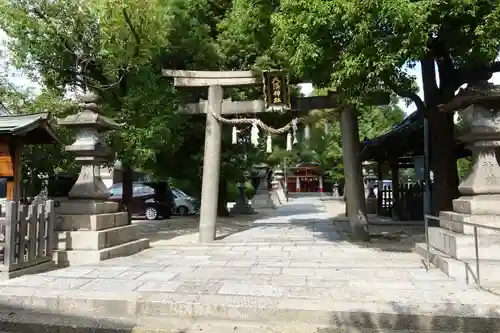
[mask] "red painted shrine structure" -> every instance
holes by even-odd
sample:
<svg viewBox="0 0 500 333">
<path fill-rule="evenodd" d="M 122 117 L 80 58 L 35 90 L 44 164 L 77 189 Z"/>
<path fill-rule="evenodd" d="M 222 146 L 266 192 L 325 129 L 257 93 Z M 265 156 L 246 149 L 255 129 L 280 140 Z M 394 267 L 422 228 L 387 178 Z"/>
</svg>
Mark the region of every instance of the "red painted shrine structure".
<svg viewBox="0 0 500 333">
<path fill-rule="evenodd" d="M 294 167 L 289 167 L 288 170 L 287 180 L 288 184 L 288 192 L 299 192 L 306 193 L 317 192 L 322 193 L 324 190 L 323 182 L 324 180 L 324 171 L 319 164 L 315 163 L 304 163 L 298 165 Z"/>
</svg>

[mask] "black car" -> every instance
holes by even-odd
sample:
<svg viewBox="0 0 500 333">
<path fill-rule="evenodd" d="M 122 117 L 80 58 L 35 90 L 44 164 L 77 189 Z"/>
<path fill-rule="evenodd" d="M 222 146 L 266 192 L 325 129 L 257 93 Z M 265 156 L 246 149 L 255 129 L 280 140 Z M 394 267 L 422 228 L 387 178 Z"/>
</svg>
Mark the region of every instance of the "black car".
<svg viewBox="0 0 500 333">
<path fill-rule="evenodd" d="M 175 205 L 172 192 L 170 188 L 166 182 L 156 182 L 142 181 L 133 183 L 133 197 L 132 202 L 129 206 L 132 215 L 140 216 L 144 216 L 149 220 L 154 220 L 161 217 L 169 219 L 175 210 Z M 115 183 L 110 189 L 112 195 L 108 200 L 120 202 L 122 199 L 123 187 L 122 183 Z"/>
</svg>

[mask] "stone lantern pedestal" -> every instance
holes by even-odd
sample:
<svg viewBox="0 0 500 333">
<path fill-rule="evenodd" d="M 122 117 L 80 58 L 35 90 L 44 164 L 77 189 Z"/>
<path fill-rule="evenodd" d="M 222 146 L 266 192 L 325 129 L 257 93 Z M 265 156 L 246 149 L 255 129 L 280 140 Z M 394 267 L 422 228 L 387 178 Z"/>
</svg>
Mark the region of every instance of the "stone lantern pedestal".
<svg viewBox="0 0 500 333">
<path fill-rule="evenodd" d="M 97 104 L 97 96 L 90 95 L 82 98 L 83 106 L 81 111 L 77 114 L 68 116 L 58 121 L 60 125 L 74 129 L 76 133 L 76 140 L 72 145 L 66 146 L 66 150 L 72 152 L 76 155 L 75 161 L 82 166 L 78 179 L 68 194 L 68 198 L 61 200 L 59 206 L 55 209 L 58 216 L 55 227 L 57 238 L 55 254 L 55 259 L 59 266 L 93 263 L 114 257 L 130 255 L 149 247 L 149 240 L 140 238 L 138 225 L 128 225 L 128 212 L 120 212 L 118 203 L 106 200 L 112 195 L 103 182 L 99 170 L 101 164 L 109 157 L 111 153 L 104 140 L 104 132 L 121 127 L 117 123 L 99 114 L 100 109 Z"/>
<path fill-rule="evenodd" d="M 254 185 L 256 186 L 255 190 L 255 194 L 252 200 L 252 207 L 255 209 L 263 208 L 262 209 L 276 208 L 271 198 L 269 187 L 269 172 L 270 168 L 267 164 L 254 165 L 252 169 L 254 178 Z"/>
<path fill-rule="evenodd" d="M 474 162 L 472 170 L 459 186 L 461 196 L 453 201 L 453 211 L 440 211 L 440 227 L 429 227 L 430 256 L 433 263 L 450 276 L 462 280 L 474 282 L 477 275 L 476 268 L 474 237 L 474 226 L 466 225 L 456 222 L 465 222 L 473 224 L 500 227 L 500 167 L 499 163 L 500 131 L 500 90 L 489 83 L 478 85 L 474 85 L 458 95 L 461 97 L 471 95 L 473 102 L 461 107 L 459 111 L 461 117 L 469 126 L 469 133 L 459 138 L 468 144 L 468 148 L 472 151 Z M 500 275 L 497 274 L 500 269 L 500 232 L 477 228 L 481 269 L 480 274 L 482 280 L 500 282 Z M 417 249 L 423 256 L 427 254 L 425 244 L 418 244 Z"/>
<path fill-rule="evenodd" d="M 229 210 L 233 214 L 240 214 L 247 215 L 254 214 L 255 212 L 253 208 L 249 205 L 248 200 L 246 194 L 246 179 L 244 179 L 244 180 L 238 183 L 238 188 L 240 196 L 239 197 L 236 201 L 235 205 Z"/>
<path fill-rule="evenodd" d="M 285 176 L 284 178 L 284 173 L 285 172 L 280 169 L 273 171 L 273 176 L 274 180 L 271 182 L 272 186 L 272 191 L 275 195 L 277 199 L 276 201 L 273 197 L 273 202 L 279 201 L 279 204 L 283 204 L 288 201 L 287 200 L 285 191 L 284 186 Z"/>
</svg>

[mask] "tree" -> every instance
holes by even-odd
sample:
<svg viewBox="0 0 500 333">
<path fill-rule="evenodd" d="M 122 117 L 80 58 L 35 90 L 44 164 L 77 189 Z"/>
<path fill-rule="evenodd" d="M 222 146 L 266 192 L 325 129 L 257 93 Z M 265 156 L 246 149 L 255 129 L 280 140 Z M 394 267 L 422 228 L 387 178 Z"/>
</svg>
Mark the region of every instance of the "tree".
<svg viewBox="0 0 500 333">
<path fill-rule="evenodd" d="M 101 96 L 104 113 L 118 121 L 127 123 L 123 128 L 113 133 L 109 138 L 123 165 L 124 200 L 127 204 L 132 195 L 132 167 L 139 167 L 156 171 L 162 167 L 156 161 L 156 156 L 175 153 L 183 139 L 182 130 L 186 126 L 177 112 L 179 94 L 168 81 L 162 79 L 161 69 L 165 67 L 186 68 L 200 66 L 211 67 L 219 61 L 212 41 L 206 38 L 210 33 L 209 27 L 203 20 L 206 16 L 206 0 L 172 0 L 168 1 L 152 0 L 135 0 L 117 1 L 113 0 L 47 1 L 40 0 L 20 1 L 0 0 L 0 26 L 11 38 L 9 45 L 17 67 L 26 69 L 46 87 L 61 91 L 76 87 L 85 90 L 94 90 Z"/>
<path fill-rule="evenodd" d="M 276 44 L 288 57 L 291 67 L 299 77 L 309 78 L 319 85 L 334 86 L 352 97 L 360 96 L 376 89 L 387 88 L 404 98 L 414 102 L 420 113 L 428 117 L 431 137 L 431 163 L 434 171 L 436 210 L 452 209 L 451 201 L 457 193 L 456 161 L 453 150 L 448 148 L 454 146 L 453 127 L 453 114 L 438 112 L 438 106 L 450 101 L 458 87 L 467 83 L 489 78 L 492 72 L 500 71 L 500 62 L 495 61 L 500 49 L 500 8 L 495 1 L 471 0 L 467 1 L 353 0 L 282 0 L 280 9 L 273 17 Z M 415 92 L 414 78 L 404 72 L 404 66 L 414 66 L 419 62 L 422 69 L 424 100 L 420 98 Z"/>
</svg>

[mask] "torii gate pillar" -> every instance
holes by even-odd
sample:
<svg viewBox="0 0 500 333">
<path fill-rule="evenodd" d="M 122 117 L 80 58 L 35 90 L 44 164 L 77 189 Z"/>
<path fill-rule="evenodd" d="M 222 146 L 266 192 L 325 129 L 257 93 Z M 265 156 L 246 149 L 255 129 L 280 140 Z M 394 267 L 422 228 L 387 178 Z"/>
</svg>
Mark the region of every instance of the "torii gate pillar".
<svg viewBox="0 0 500 333">
<path fill-rule="evenodd" d="M 171 70 L 163 70 L 163 75 L 167 77 L 174 77 L 174 86 L 181 87 L 208 87 L 208 108 L 206 116 L 206 125 L 201 201 L 199 232 L 199 241 L 203 243 L 215 240 L 216 234 L 217 205 L 220 169 L 221 141 L 221 125 L 212 115 L 212 113 L 219 116 L 222 114 L 223 93 L 223 86 L 236 86 L 257 85 L 261 83 L 261 79 L 257 77 L 252 71 L 193 71 Z"/>
</svg>

